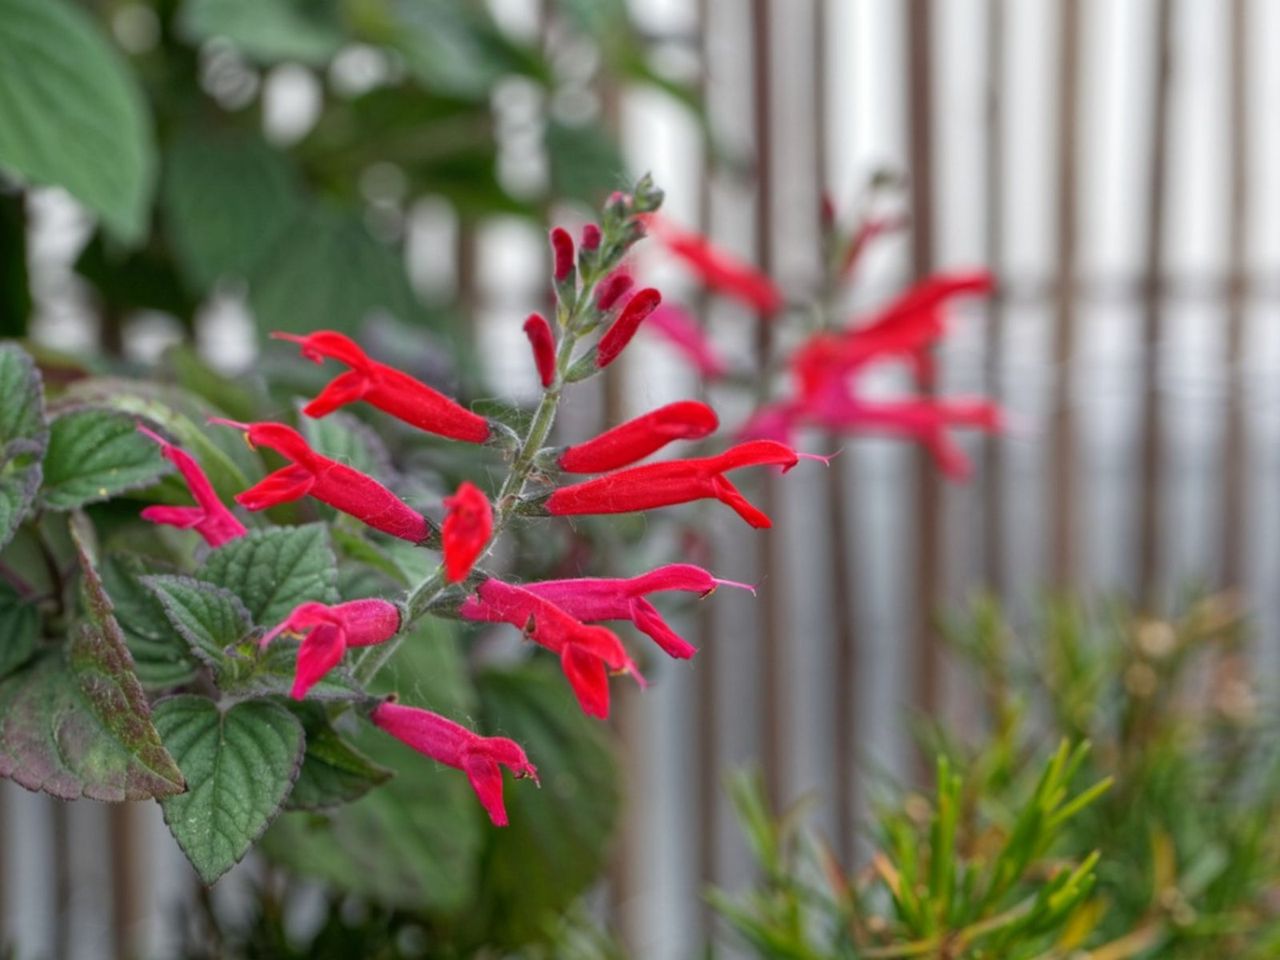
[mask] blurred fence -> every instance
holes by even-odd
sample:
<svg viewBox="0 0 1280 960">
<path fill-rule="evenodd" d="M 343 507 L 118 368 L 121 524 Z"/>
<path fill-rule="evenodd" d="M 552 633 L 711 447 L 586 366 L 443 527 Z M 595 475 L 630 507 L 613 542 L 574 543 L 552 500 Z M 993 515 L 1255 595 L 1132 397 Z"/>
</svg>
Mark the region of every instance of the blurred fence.
<svg viewBox="0 0 1280 960">
<path fill-rule="evenodd" d="M 607 92 L 635 170 L 651 169 L 668 192 L 671 213 L 767 268 L 797 297 L 817 283 L 820 186 L 845 207 L 875 167 L 908 172 L 912 231 L 873 252 L 849 312 L 932 270 L 989 263 L 1001 280 L 991 303 L 963 309 L 942 354 L 940 393 L 995 393 L 1015 416 L 1007 437 L 965 442 L 979 466 L 969 485 L 945 485 L 916 451 L 891 440 L 851 439 L 829 470 L 800 469 L 764 492 L 777 521 L 770 533 L 742 531 L 727 512 L 707 511 L 717 574 L 761 583 L 760 599 L 720 594 L 686 626 L 703 648 L 691 667 L 658 665 L 650 692 L 621 699 L 619 727 L 627 743 L 630 809 L 606 895 L 612 919 L 639 957 L 694 957 L 710 922 L 699 896 L 707 881 L 733 885 L 749 867 L 720 782 L 725 770 L 758 759 L 775 799 L 819 796 L 820 825 L 845 857 L 851 856 L 867 769 L 912 772 L 906 709 L 929 708 L 962 725 L 972 690 L 940 649 L 932 614 L 989 587 L 1026 618 L 1047 587 L 1118 592 L 1158 606 L 1192 585 L 1240 585 L 1251 601 L 1260 669 L 1274 676 L 1280 645 L 1280 361 L 1280 135 L 1265 106 L 1279 101 L 1280 4 L 1251 0 L 657 0 L 633 5 L 637 19 L 667 42 L 673 67 L 705 65 L 705 93 L 727 150 L 754 159 L 754 179 L 709 164 L 693 120 L 654 93 Z M 6 785 L 0 792 L 0 930 L 16 937 L 20 956 L 100 957 L 116 950 L 163 956 L 192 881 L 153 808 L 63 807 Z M 517 320 L 542 291 L 543 239 L 532 227 L 499 223 L 463 240 L 461 257 L 495 385 L 532 384 Z M 573 434 L 700 388 L 645 342 L 591 411 L 579 410 L 561 426 Z M 705 306 L 714 336 L 746 362 L 770 335 L 755 318 L 714 300 Z M 741 397 L 710 392 L 730 424 L 747 412 Z M 678 294 L 683 279 L 654 257 L 662 287 Z M 504 16 L 536 15 L 537 4 L 495 3 Z M 217 892 L 235 899 L 235 874 Z"/>
</svg>

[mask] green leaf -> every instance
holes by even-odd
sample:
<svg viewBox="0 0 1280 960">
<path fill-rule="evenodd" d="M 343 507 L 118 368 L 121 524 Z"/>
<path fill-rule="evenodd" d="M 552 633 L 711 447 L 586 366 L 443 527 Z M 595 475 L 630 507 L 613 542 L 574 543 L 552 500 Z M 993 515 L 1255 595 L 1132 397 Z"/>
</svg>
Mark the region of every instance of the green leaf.
<svg viewBox="0 0 1280 960">
<path fill-rule="evenodd" d="M 296 173 L 282 152 L 272 149 L 258 136 L 190 130 L 177 136 L 167 155 L 160 201 L 166 229 L 182 272 L 195 292 L 203 292 L 222 277 L 248 277 L 256 264 L 298 214 L 302 200 Z M 272 6 L 259 0 L 258 7 Z"/>
<path fill-rule="evenodd" d="M 597 878 L 604 866 L 619 807 L 619 775 L 604 729 L 583 715 L 557 671 L 542 661 L 515 669 L 487 671 L 476 677 L 486 732 L 508 736 L 520 743 L 542 774 L 542 790 L 519 789 L 520 785 L 509 785 L 505 797 L 511 826 L 490 832 L 482 900 L 470 917 L 492 942 L 516 944 L 536 937 L 548 918 L 560 913 Z"/>
<path fill-rule="evenodd" d="M 187 642 L 173 629 L 160 602 L 143 581 L 148 575 L 156 573 L 142 558 L 134 554 L 112 551 L 102 560 L 101 571 L 104 585 L 115 606 L 115 614 L 135 664 L 135 672 L 144 687 L 151 690 L 170 689 L 188 682 L 196 676 L 199 666 Z"/>
<path fill-rule="evenodd" d="M 244 701 L 223 711 L 210 699 L 186 694 L 158 702 L 154 719 L 167 748 L 176 758 L 188 785 L 187 793 L 161 800 L 164 818 L 176 840 L 206 885 L 213 883 L 241 859 L 277 815 L 297 778 L 304 750 L 304 732 L 298 720 L 282 706 L 266 701 Z"/>
<path fill-rule="evenodd" d="M 0 549 L 10 541 L 32 506 L 42 479 L 42 464 L 49 438 L 46 422 L 41 377 L 30 356 L 15 343 L 2 343 L 0 347 L 0 486 Z"/>
<path fill-rule="evenodd" d="M 616 142 L 599 124 L 593 123 L 575 126 L 552 120 L 547 125 L 545 137 L 550 169 L 552 196 L 577 199 L 596 207 L 614 190 L 623 188 L 634 181 L 627 172 L 627 167 Z"/>
<path fill-rule="evenodd" d="M 336 563 L 325 528 L 321 523 L 294 527 L 280 527 L 254 531 L 225 545 L 211 554 L 200 574 L 202 580 L 228 589 L 243 601 L 255 624 L 271 627 L 280 622 L 300 603 L 307 601 L 336 602 Z"/>
<path fill-rule="evenodd" d="M 182 776 L 153 726 L 147 700 L 132 668 L 132 663 L 109 598 L 90 557 L 83 525 L 73 522 L 72 529 L 80 559 L 85 619 L 74 623 L 65 646 L 47 652 L 0 682 L 0 773 L 25 787 L 65 799 L 87 798 L 109 801 L 148 799 L 176 794 L 185 789 Z"/>
<path fill-rule="evenodd" d="M 253 625 L 248 611 L 237 595 L 226 589 L 185 576 L 156 575 L 143 578 L 142 582 L 157 598 L 169 623 L 189 646 L 191 651 L 199 660 L 220 671 L 226 668 L 229 653 L 253 633 Z"/>
<path fill-rule="evenodd" d="M 35 183 L 62 186 L 93 211 L 124 241 L 132 243 L 144 236 L 153 183 L 154 147 L 144 98 L 131 72 L 86 12 L 63 0 L 0 0 L 0 164 Z"/>
<path fill-rule="evenodd" d="M 250 304 L 261 330 L 305 333 L 319 328 L 354 332 L 369 315 L 383 311 L 402 321 L 415 321 L 422 311 L 410 286 L 402 258 L 397 251 L 375 239 L 355 215 L 320 206 L 299 219 L 259 263 L 259 267 L 250 280 Z"/>
<path fill-rule="evenodd" d="M 469 906 L 476 883 L 485 819 L 463 773 L 432 762 L 365 723 L 350 742 L 374 761 L 395 771 L 395 778 L 355 802 L 336 809 L 328 816 L 292 812 L 280 818 L 264 839 L 263 850 L 273 859 L 301 873 L 323 879 L 334 887 L 393 906 L 442 913 L 459 913 Z M 402 702 L 430 707 L 466 722 L 466 714 L 453 706 L 470 698 L 466 671 L 450 626 L 437 621 L 423 624 L 402 644 L 392 662 Z"/>
<path fill-rule="evenodd" d="M 92 285 L 97 299 L 101 301 L 103 311 L 122 317 L 139 310 L 154 310 L 169 314 L 188 322 L 194 319 L 199 303 L 177 271 L 172 253 L 159 235 L 153 233 L 141 246 L 122 248 L 105 230 L 96 230 L 75 261 L 74 270 Z"/>
<path fill-rule="evenodd" d="M 6 677 L 27 662 L 36 652 L 40 636 L 40 616 L 36 607 L 28 602 L 6 583 L 0 581 L 0 678 Z"/>
<path fill-rule="evenodd" d="M 324 65 L 341 47 L 346 40 L 333 3 L 326 0 L 186 0 L 180 10 L 179 29 L 184 38 L 197 43 L 219 37 L 227 39 L 249 57 L 266 64 L 284 61 L 297 61 L 318 66 Z"/>
<path fill-rule="evenodd" d="M 150 484 L 168 471 L 169 466 L 156 444 L 138 432 L 136 419 L 116 411 L 83 407 L 60 414 L 52 422 L 44 467 L 44 478 L 41 498 L 46 506 L 55 510 L 69 510 Z"/>
<path fill-rule="evenodd" d="M 298 779 L 286 805 L 289 810 L 322 810 L 353 802 L 392 777 L 392 772 L 370 759 L 345 740 L 329 722 L 324 710 L 313 704 L 301 703 L 294 706 L 294 712 L 299 715 L 306 731 L 306 753 Z"/>
</svg>

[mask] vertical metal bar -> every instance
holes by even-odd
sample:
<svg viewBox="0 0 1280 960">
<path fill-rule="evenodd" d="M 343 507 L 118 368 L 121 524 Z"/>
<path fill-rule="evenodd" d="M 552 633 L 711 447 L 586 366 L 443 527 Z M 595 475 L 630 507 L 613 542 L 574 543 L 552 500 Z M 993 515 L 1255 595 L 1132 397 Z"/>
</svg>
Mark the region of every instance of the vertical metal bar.
<svg viewBox="0 0 1280 960">
<path fill-rule="evenodd" d="M 762 660 L 760 676 L 762 709 L 760 730 L 765 786 L 770 803 L 776 807 L 783 802 L 783 776 L 786 751 L 783 720 L 787 716 L 786 667 L 782 646 L 785 629 L 779 621 L 783 603 L 777 540 L 767 531 L 760 538 L 759 566 L 768 588 L 761 592 Z M 752 42 L 753 125 L 757 188 L 755 243 L 759 265 L 766 274 L 773 270 L 773 224 L 772 101 L 771 0 L 751 0 Z M 756 318 L 756 341 L 758 376 L 767 376 L 772 352 L 771 317 L 761 314 Z M 768 514 L 775 514 L 779 500 L 775 478 L 765 478 L 762 505 Z"/>
<path fill-rule="evenodd" d="M 141 915 L 140 896 L 141 872 L 137 866 L 143 855 L 139 846 L 140 834 L 135 825 L 136 808 L 130 802 L 111 805 L 109 814 L 112 891 L 112 912 L 115 956 L 121 960 L 139 955 L 138 944 L 134 935 L 134 928 Z"/>
<path fill-rule="evenodd" d="M 74 881 L 71 859 L 69 802 L 48 799 L 53 843 L 54 904 L 49 917 L 54 927 L 53 941 L 53 960 L 68 960 L 70 955 L 72 918 L 72 900 Z"/>
<path fill-rule="evenodd" d="M 1243 509 L 1247 490 L 1245 463 L 1246 449 L 1243 396 L 1244 311 L 1248 194 L 1248 17 L 1246 0 L 1231 0 L 1229 11 L 1230 24 L 1229 77 L 1229 130 L 1230 150 L 1229 193 L 1226 389 L 1226 430 L 1222 460 L 1224 469 L 1223 484 L 1222 586 L 1229 587 L 1240 586 L 1244 573 Z"/>
<path fill-rule="evenodd" d="M 1054 385 L 1048 479 L 1050 486 L 1048 501 L 1053 518 L 1051 579 L 1057 590 L 1071 586 L 1075 569 L 1076 497 L 1075 466 L 1073 454 L 1075 426 L 1072 404 L 1072 368 L 1075 351 L 1077 243 L 1078 237 L 1078 179 L 1077 134 L 1079 127 L 1081 0 L 1063 0 L 1060 9 L 1061 57 L 1059 67 L 1059 101 L 1058 124 L 1059 181 L 1057 197 L 1057 241 L 1058 245 L 1057 300 L 1053 345 Z"/>
<path fill-rule="evenodd" d="M 932 73 L 931 48 L 932 0 L 909 0 L 907 8 L 907 66 L 911 231 L 912 273 L 919 280 L 934 269 L 934 209 L 932 163 Z M 914 647 L 910 661 L 917 665 L 913 696 L 914 706 L 931 713 L 938 704 L 941 659 L 933 622 L 941 584 L 941 492 L 936 472 L 922 451 L 917 458 L 919 483 L 917 510 L 918 526 L 916 591 L 917 595 Z"/>
<path fill-rule="evenodd" d="M 1165 263 L 1165 234 L 1172 47 L 1172 0 L 1156 0 L 1156 73 L 1152 116 L 1147 233 L 1147 259 L 1145 269 L 1144 298 L 1141 442 L 1141 497 L 1139 563 L 1141 599 L 1149 603 L 1156 602 L 1160 581 L 1159 556 L 1160 484 L 1163 456 L 1162 413 L 1159 398 L 1159 350 L 1163 334 L 1161 294 L 1161 280 Z"/>
<path fill-rule="evenodd" d="M 994 399 L 1001 400 L 1001 365 L 1004 353 L 1004 306 L 1000 275 L 1004 253 L 1005 177 L 1004 154 L 1004 113 L 1006 0 L 988 0 L 986 25 L 988 66 L 985 116 L 987 135 L 985 178 L 986 210 L 986 256 L 988 267 L 998 279 L 988 307 L 986 354 L 984 359 L 986 391 Z M 1000 437 L 988 436 L 984 438 L 983 500 L 985 587 L 999 597 L 1004 595 L 1005 577 L 1003 552 L 1004 536 L 1004 462 Z"/>
</svg>

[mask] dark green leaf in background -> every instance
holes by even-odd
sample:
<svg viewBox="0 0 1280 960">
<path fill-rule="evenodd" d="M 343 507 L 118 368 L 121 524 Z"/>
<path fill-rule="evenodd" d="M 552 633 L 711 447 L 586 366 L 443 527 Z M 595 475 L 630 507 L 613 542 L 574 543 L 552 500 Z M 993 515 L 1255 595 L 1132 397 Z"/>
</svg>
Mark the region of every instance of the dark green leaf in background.
<svg viewBox="0 0 1280 960">
<path fill-rule="evenodd" d="M 8 543 L 33 504 L 42 476 L 42 461 L 48 441 L 41 377 L 31 358 L 15 343 L 0 344 L 0 548 Z"/>
<path fill-rule="evenodd" d="M 346 41 L 337 12 L 337 4 L 328 0 L 187 0 L 182 4 L 178 28 L 184 37 L 197 43 L 216 38 L 228 40 L 249 58 L 268 65 L 283 61 L 296 61 L 317 66 L 325 65 Z"/>
<path fill-rule="evenodd" d="M 127 66 L 86 13 L 66 0 L 0 0 L 0 165 L 35 183 L 62 186 L 94 212 L 125 242 L 136 242 L 144 236 L 153 185 L 154 151 L 150 122 L 141 91 Z"/>
<path fill-rule="evenodd" d="M 624 160 L 617 144 L 599 124 L 570 125 L 553 119 L 547 125 L 545 137 L 549 160 L 553 196 L 577 199 L 596 207 L 613 191 L 624 188 L 630 181 Z"/>
<path fill-rule="evenodd" d="M 38 610 L 6 583 L 0 582 L 0 678 L 4 678 L 27 662 L 36 652 L 40 636 L 40 618 Z"/>
<path fill-rule="evenodd" d="M 154 720 L 168 750 L 177 760 L 188 785 L 187 793 L 161 800 L 165 820 L 178 843 L 205 883 L 210 885 L 241 859 L 279 812 L 298 774 L 304 750 L 304 732 L 298 720 L 284 707 L 268 701 L 243 701 L 224 711 L 213 700 L 186 694 L 158 702 Z"/>
<path fill-rule="evenodd" d="M 136 674 L 145 688 L 156 690 L 174 688 L 195 678 L 198 667 L 188 644 L 171 625 L 160 602 L 142 580 L 156 571 L 143 558 L 133 554 L 112 551 L 102 560 L 101 569 L 104 585 L 115 606 L 115 613 L 134 661 Z"/>
<path fill-rule="evenodd" d="M 171 469 L 156 444 L 138 432 L 136 418 L 113 410 L 86 408 L 67 411 L 55 417 L 51 424 L 48 449 L 45 458 L 41 497 L 45 505 L 54 510 L 69 510 L 148 485 Z"/>
<path fill-rule="evenodd" d="M 336 562 L 325 527 L 320 523 L 294 527 L 280 527 L 254 531 L 225 545 L 212 553 L 200 574 L 201 579 L 228 589 L 243 601 L 255 625 L 271 627 L 280 622 L 299 604 L 306 601 L 331 603 L 336 601 Z"/>
<path fill-rule="evenodd" d="M 329 722 L 324 710 L 315 705 L 303 702 L 292 707 L 303 723 L 306 733 L 306 752 L 300 774 L 286 805 L 290 810 L 321 810 L 335 807 L 358 800 L 372 789 L 391 778 L 392 772 L 370 759 L 345 740 Z"/>
</svg>

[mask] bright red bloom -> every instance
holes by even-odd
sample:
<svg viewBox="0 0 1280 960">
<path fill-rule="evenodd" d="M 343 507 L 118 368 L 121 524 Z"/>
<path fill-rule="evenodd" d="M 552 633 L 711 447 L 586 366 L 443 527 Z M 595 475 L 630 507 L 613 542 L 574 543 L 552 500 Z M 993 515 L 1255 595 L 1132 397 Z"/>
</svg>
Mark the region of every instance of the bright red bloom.
<svg viewBox="0 0 1280 960">
<path fill-rule="evenodd" d="M 846 283 L 852 275 L 866 250 L 874 240 L 883 235 L 905 228 L 909 223 L 909 219 L 905 216 L 868 219 L 861 224 L 850 241 L 845 251 L 838 273 L 839 279 Z"/>
<path fill-rule="evenodd" d="M 714 245 L 704 236 L 684 229 L 655 214 L 645 214 L 642 218 L 652 235 L 660 241 L 674 254 L 690 266 L 709 288 L 740 300 L 766 315 L 776 314 L 784 305 L 784 298 L 774 282 L 761 271 Z"/>
<path fill-rule="evenodd" d="M 551 602 L 572 616 L 583 621 L 628 620 L 650 637 L 672 658 L 686 659 L 692 657 L 697 649 L 673 631 L 645 595 L 661 591 L 676 590 L 693 592 L 704 598 L 722 584 L 754 591 L 749 585 L 716 578 L 703 568 L 690 564 L 669 564 L 630 579 L 588 578 L 547 581 L 525 584 L 524 589 Z"/>
<path fill-rule="evenodd" d="M 550 242 L 553 250 L 554 266 L 554 277 L 557 283 L 563 282 L 570 277 L 574 269 L 575 253 L 573 241 L 568 231 L 561 227 L 556 227 L 550 231 Z"/>
<path fill-rule="evenodd" d="M 557 460 L 561 469 L 571 473 L 603 473 L 637 462 L 673 441 L 684 439 L 698 439 L 708 436 L 718 428 L 719 420 L 714 410 L 704 403 L 693 401 L 679 401 L 664 406 L 619 425 L 586 442 L 568 447 Z"/>
<path fill-rule="evenodd" d="M 250 446 L 266 446 L 293 462 L 288 466 L 271 473 L 257 484 L 236 496 L 236 501 L 251 511 L 257 511 L 309 495 L 386 533 L 414 543 L 423 543 L 433 531 L 425 518 L 411 508 L 375 479 L 347 465 L 326 457 L 312 450 L 302 435 L 287 425 L 268 422 L 246 424 L 214 417 L 209 422 L 244 430 Z"/>
<path fill-rule="evenodd" d="M 561 657 L 562 668 L 584 712 L 597 718 L 607 718 L 609 710 L 608 671 L 630 673 L 642 687 L 646 683 L 615 633 L 602 627 L 585 625 L 553 603 L 523 588 L 494 579 L 488 579 L 481 584 L 474 596 L 468 597 L 460 609 L 461 617 L 472 621 L 503 622 L 516 626 L 535 642 Z"/>
<path fill-rule="evenodd" d="M 556 348 L 554 336 L 548 321 L 541 314 L 533 313 L 525 321 L 523 329 L 530 343 L 542 386 L 549 387 L 554 381 L 556 373 Z"/>
<path fill-rule="evenodd" d="M 622 309 L 618 317 L 602 336 L 599 342 L 596 363 L 597 367 L 602 369 L 612 363 L 632 339 L 643 321 L 657 308 L 661 301 L 661 294 L 655 288 L 645 288 L 634 294 Z"/>
<path fill-rule="evenodd" d="M 646 322 L 646 328 L 652 330 L 666 339 L 688 358 L 704 380 L 715 380 L 722 378 L 727 372 L 727 366 L 701 327 L 687 311 L 677 305 L 664 303 L 653 312 Z"/>
<path fill-rule="evenodd" d="M 583 227 L 581 239 L 581 248 L 586 251 L 594 251 L 598 249 L 601 243 L 602 235 L 599 226 L 593 223 L 588 223 Z"/>
<path fill-rule="evenodd" d="M 481 736 L 431 711 L 386 702 L 375 708 L 369 716 L 374 724 L 425 756 L 464 772 L 477 796 L 495 826 L 507 826 L 508 820 L 503 799 L 502 766 L 506 766 L 517 779 L 528 777 L 538 783 L 537 771 L 520 746 L 508 738 Z"/>
<path fill-rule="evenodd" d="M 372 359 L 349 337 L 333 331 L 320 331 L 304 336 L 273 332 L 273 338 L 299 343 L 304 356 L 317 364 L 329 357 L 349 366 L 350 370 L 334 379 L 319 395 L 302 409 L 307 416 L 321 418 L 348 404 L 363 400 L 386 413 L 422 430 L 452 439 L 475 443 L 484 443 L 491 435 L 488 421 L 423 383 L 392 367 Z"/>
<path fill-rule="evenodd" d="M 246 533 L 246 528 L 221 501 L 198 462 L 187 452 L 141 424 L 137 424 L 138 431 L 160 445 L 163 456 L 177 467 L 196 502 L 196 506 L 175 506 L 155 505 L 147 507 L 140 513 L 142 518 L 154 523 L 173 526 L 183 529 L 195 529 L 204 539 L 209 546 L 215 548 Z"/>
<path fill-rule="evenodd" d="M 772 525 L 769 517 L 750 503 L 723 473 L 750 466 L 781 466 L 784 472 L 797 464 L 802 456 L 789 446 L 770 440 L 754 440 L 739 444 L 716 456 L 656 463 L 627 468 L 577 484 L 555 490 L 545 501 L 545 507 L 551 515 L 611 514 L 646 510 L 709 498 L 717 499 L 734 509 L 747 523 L 756 528 L 768 528 Z"/>
<path fill-rule="evenodd" d="M 389 601 L 371 598 L 330 605 L 314 602 L 305 602 L 295 607 L 285 620 L 262 637 L 261 646 L 265 648 L 274 638 L 282 633 L 301 636 L 291 696 L 298 700 L 339 662 L 348 648 L 380 644 L 394 636 L 400 629 L 401 618 L 399 609 Z"/>
<path fill-rule="evenodd" d="M 612 309 L 622 297 L 633 285 L 634 281 L 631 275 L 623 269 L 618 269 L 608 276 L 598 285 L 596 297 L 596 308 L 602 312 L 606 312 Z"/>
<path fill-rule="evenodd" d="M 454 495 L 443 500 L 447 511 L 442 527 L 444 563 L 448 582 L 455 583 L 465 580 L 477 560 L 489 542 L 493 528 L 493 515 L 489 500 L 474 484 L 464 481 Z"/>
</svg>

